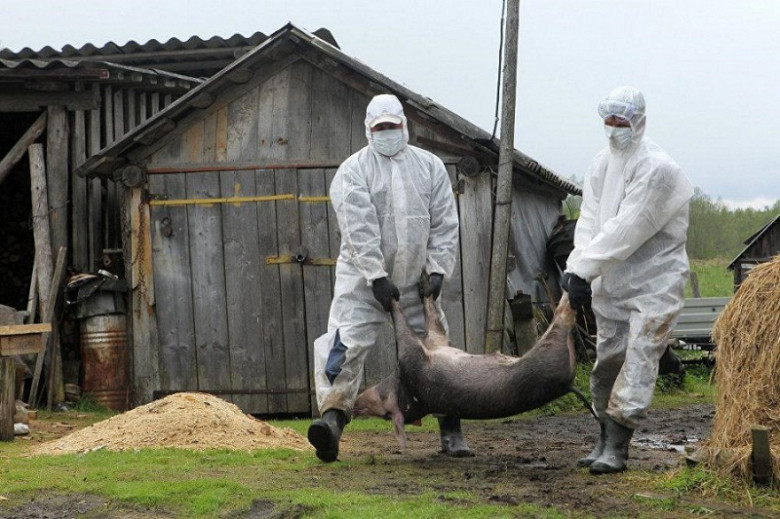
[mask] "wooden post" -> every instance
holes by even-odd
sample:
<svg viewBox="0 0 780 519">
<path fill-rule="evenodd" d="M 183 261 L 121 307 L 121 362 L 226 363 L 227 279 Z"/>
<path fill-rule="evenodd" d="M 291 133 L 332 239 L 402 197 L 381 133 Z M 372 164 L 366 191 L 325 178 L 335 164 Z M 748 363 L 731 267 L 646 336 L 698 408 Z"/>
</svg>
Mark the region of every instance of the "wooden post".
<svg viewBox="0 0 780 519">
<path fill-rule="evenodd" d="M 0 441 L 12 441 L 14 437 L 14 423 L 13 419 L 15 407 L 16 373 L 15 365 L 10 352 L 6 353 L 4 350 L 6 349 L 0 336 Z M 17 311 L 4 307 L 0 310 L 0 326 L 15 325 L 20 322 Z"/>
<path fill-rule="evenodd" d="M 506 49 L 504 58 L 501 139 L 499 153 L 499 166 L 494 223 L 488 303 L 487 327 L 485 337 L 485 354 L 502 350 L 504 309 L 506 296 L 506 269 L 508 241 L 512 196 L 512 180 L 514 157 L 514 136 L 517 58 L 519 16 L 519 0 L 508 0 L 507 5 L 507 16 L 505 32 Z"/>
<path fill-rule="evenodd" d="M 0 162 L 0 185 L 15 165 L 19 162 L 26 152 L 28 147 L 38 138 L 46 127 L 47 113 L 43 112 L 39 117 L 23 135 Z"/>
<path fill-rule="evenodd" d="M 700 293 L 698 280 L 697 273 L 691 270 L 689 275 L 690 281 L 692 292 L 693 298 L 701 298 Z"/>
<path fill-rule="evenodd" d="M 509 303 L 511 313 L 517 349 L 516 354 L 521 356 L 528 352 L 535 344 L 538 339 L 536 324 L 533 313 L 532 303 L 530 295 L 520 293 Z"/>
<path fill-rule="evenodd" d="M 48 212 L 48 201 L 43 146 L 42 144 L 33 144 L 28 149 L 30 164 L 33 230 L 34 235 L 36 270 L 38 276 L 39 300 L 40 307 L 44 309 L 48 306 L 49 296 L 49 285 L 52 278 L 52 256 Z M 38 390 L 37 383 L 40 378 L 45 352 L 38 353 L 29 400 L 30 405 L 35 405 Z"/>
<path fill-rule="evenodd" d="M 94 271 L 97 267 L 97 263 L 102 253 L 103 247 L 102 234 L 102 181 L 98 176 L 89 180 L 88 189 L 89 208 L 88 223 L 89 245 L 88 271 Z M 87 144 L 87 153 L 90 157 L 96 154 L 101 148 L 101 114 L 99 109 L 89 111 L 89 138 Z M 98 85 L 93 85 L 93 89 L 99 89 Z"/>
<path fill-rule="evenodd" d="M 50 295 L 49 304 L 43 316 L 43 323 L 52 323 L 52 331 L 47 343 L 47 348 L 50 353 L 50 367 L 48 380 L 47 407 L 52 408 L 53 402 L 64 402 L 64 388 L 62 368 L 62 359 L 58 324 L 57 307 L 58 298 L 62 288 L 66 271 L 67 257 L 67 247 L 60 247 L 49 291 Z"/>
<path fill-rule="evenodd" d="M 67 113 L 65 106 L 49 106 L 46 143 L 46 166 L 45 170 L 47 182 L 51 241 L 51 248 L 54 252 L 62 246 L 68 247 L 68 228 L 67 224 L 68 210 L 68 176 L 69 172 L 68 163 L 68 139 L 69 135 Z"/>
<path fill-rule="evenodd" d="M 14 423 L 13 419 L 15 403 L 15 367 L 12 359 L 8 357 L 0 357 L 0 441 L 12 441 L 14 436 Z M 11 324 L 9 323 L 0 323 L 1 324 Z"/>
<path fill-rule="evenodd" d="M 89 262 L 88 220 L 87 215 L 87 179 L 73 174 L 71 180 L 71 211 L 72 265 L 79 271 L 90 271 Z M 85 112 L 81 110 L 73 111 L 73 120 L 71 140 L 71 172 L 80 166 L 86 159 L 86 131 Z"/>
<path fill-rule="evenodd" d="M 769 428 L 762 426 L 754 426 L 751 428 L 752 438 L 752 453 L 753 475 L 754 480 L 757 484 L 764 485 L 771 485 L 773 478 L 773 473 L 772 458 L 769 440 Z"/>
<path fill-rule="evenodd" d="M 30 287 L 28 294 L 28 299 L 26 321 L 29 325 L 35 322 L 38 302 L 38 290 L 37 267 L 37 260 L 34 260 L 33 271 L 32 271 Z"/>
</svg>

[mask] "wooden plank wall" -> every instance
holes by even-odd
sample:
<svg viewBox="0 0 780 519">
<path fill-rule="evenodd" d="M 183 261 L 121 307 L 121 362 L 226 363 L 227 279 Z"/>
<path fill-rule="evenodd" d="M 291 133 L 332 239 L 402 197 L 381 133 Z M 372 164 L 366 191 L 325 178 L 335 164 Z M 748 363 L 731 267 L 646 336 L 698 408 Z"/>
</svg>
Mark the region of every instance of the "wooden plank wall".
<svg viewBox="0 0 780 519">
<path fill-rule="evenodd" d="M 70 205 L 69 236 L 72 254 L 71 263 L 77 271 L 93 272 L 105 266 L 101 260 L 106 249 L 121 249 L 125 244 L 126 265 L 130 265 L 129 240 L 123 240 L 121 226 L 125 227 L 128 238 L 132 215 L 137 218 L 131 224 L 142 225 L 149 220 L 146 214 L 130 214 L 127 208 L 132 207 L 133 193 L 136 201 L 140 200 L 139 193 L 122 190 L 122 197 L 118 196 L 116 183 L 99 179 L 85 179 L 65 172 L 71 172 L 91 156 L 147 119 L 164 107 L 159 102 L 160 96 L 148 91 L 142 91 L 116 86 L 102 86 L 96 83 L 78 88 L 92 88 L 98 91 L 101 102 L 100 107 L 89 111 L 79 110 L 67 112 L 61 110 L 63 117 L 56 117 L 58 108 L 49 108 L 59 131 L 65 131 L 70 137 L 65 149 L 58 145 L 49 145 L 49 161 L 55 166 L 51 172 L 60 171 L 59 177 L 70 183 Z M 149 314 L 149 305 L 154 302 L 153 285 L 146 285 L 142 279 L 135 279 L 132 287 L 140 291 L 131 298 L 131 306 L 137 306 L 129 331 L 135 326 L 145 330 L 155 328 L 154 333 L 138 336 L 138 340 L 156 342 L 156 326 L 152 324 L 155 316 Z M 138 373 L 142 373 L 143 382 L 134 383 L 135 393 L 140 400 L 150 400 L 151 393 L 136 390 L 158 385 L 158 362 L 156 352 L 147 347 L 133 349 L 153 354 L 132 359 Z M 124 214 L 125 222 L 119 221 Z M 171 95 L 169 102 L 176 99 Z"/>
<path fill-rule="evenodd" d="M 224 253 L 229 344 L 231 387 L 253 390 L 264 390 L 268 386 L 265 368 L 266 350 L 262 348 L 263 320 L 258 313 L 262 307 L 261 281 L 264 255 L 260 253 L 258 209 L 256 203 L 235 204 L 227 210 L 223 209 Z M 211 130 L 213 125 L 214 162 L 254 160 L 253 143 L 257 143 L 258 129 L 257 111 L 258 103 L 258 91 L 254 90 L 226 107 L 221 108 L 206 119 L 207 134 L 206 147 L 212 139 Z M 254 196 L 258 194 L 255 171 L 219 172 L 222 196 Z M 254 409 L 268 411 L 268 396 L 264 394 L 234 395 L 232 400 L 243 409 Z M 226 135 L 221 140 L 218 135 Z"/>
<path fill-rule="evenodd" d="M 99 108 L 92 110 L 77 110 L 68 112 L 63 123 L 56 123 L 69 134 L 69 150 L 51 150 L 53 160 L 68 160 L 64 167 L 72 171 L 88 158 L 165 107 L 159 105 L 160 96 L 156 93 L 117 86 L 100 86 L 97 82 L 80 88 L 92 88 L 98 90 L 101 103 Z M 72 254 L 71 265 L 78 270 L 92 272 L 102 267 L 101 260 L 104 249 L 121 247 L 119 217 L 121 213 L 113 182 L 99 179 L 86 179 L 70 174 L 70 178 L 60 167 L 62 178 L 70 180 L 70 204 L 69 236 Z M 177 98 L 172 96 L 171 101 Z"/>
<path fill-rule="evenodd" d="M 463 191 L 458 198 L 461 234 L 461 262 L 463 291 L 464 327 L 466 351 L 476 354 L 484 354 L 484 336 L 486 325 L 488 286 L 490 263 L 492 216 L 492 203 L 491 198 L 492 180 L 489 172 L 483 171 L 479 176 L 471 178 L 465 177 L 461 179 L 463 183 Z"/>
<path fill-rule="evenodd" d="M 351 133 L 353 97 L 353 91 L 316 67 L 312 72 L 309 88 L 311 93 L 311 133 L 310 152 L 307 158 L 316 161 L 342 161 L 352 153 L 352 137 Z M 335 275 L 335 268 L 303 266 L 306 313 L 306 338 L 309 366 L 310 387 L 314 389 L 313 372 L 313 343 L 316 338 L 326 332 Z M 302 241 L 306 246 L 312 258 L 338 258 L 339 240 L 336 218 L 330 203 L 321 202 L 299 203 L 300 210 Z M 326 196 L 336 169 L 299 170 L 299 196 Z M 316 398 L 312 394 L 312 409 L 316 410 Z"/>
<path fill-rule="evenodd" d="M 294 254 L 304 245 L 311 259 L 337 258 L 340 238 L 332 206 L 318 197 L 326 196 L 336 168 L 297 169 L 152 174 L 149 181 L 150 193 L 174 199 L 294 194 L 297 200 L 286 200 L 182 206 L 152 206 L 151 225 L 159 342 L 160 382 L 154 389 L 170 390 L 191 389 L 233 391 L 232 399 L 246 411 L 257 413 L 316 412 L 312 381 L 313 341 L 326 330 L 336 268 L 288 263 L 268 264 L 265 259 Z M 364 118 L 368 97 L 306 62 L 298 61 L 240 90 L 235 98 L 213 104 L 208 110 L 179 126 L 178 134 L 149 157 L 149 165 L 227 161 L 265 163 L 339 162 L 366 145 Z M 483 352 L 489 257 L 492 182 L 489 172 L 473 179 L 464 179 L 464 192 L 458 196 L 462 257 L 445 287 L 443 306 L 448 317 L 453 343 L 472 352 Z M 365 383 L 374 384 L 395 369 L 397 353 L 393 331 L 389 321 L 366 360 Z M 434 138 L 436 133 L 420 126 L 411 131 Z M 447 168 L 454 186 L 458 179 L 451 159 Z"/>
<path fill-rule="evenodd" d="M 234 390 L 233 398 L 244 410 L 260 413 L 309 412 L 310 406 L 306 322 L 302 268 L 298 263 L 266 264 L 266 258 L 294 254 L 302 243 L 299 207 L 294 200 L 267 202 L 189 206 L 185 209 L 173 207 L 160 211 L 156 207 L 153 220 L 185 210 L 190 241 L 189 256 L 195 343 L 199 346 L 193 364 L 197 366 L 196 386 L 182 386 L 190 382 L 172 377 L 163 380 L 163 389 L 198 388 L 202 390 Z M 175 141 L 154 154 L 152 163 L 209 161 L 275 162 L 308 158 L 311 138 L 310 97 L 311 68 L 290 67 L 194 123 L 179 140 L 178 150 Z M 298 171 L 283 170 L 232 171 L 154 175 L 150 180 L 151 191 L 173 198 L 207 198 L 298 193 Z M 172 264 L 181 263 L 181 258 L 170 263 L 155 248 L 155 279 L 161 281 L 173 276 Z M 160 179 L 182 176 L 187 189 L 183 195 L 172 193 Z M 210 317 L 199 310 L 201 300 L 208 290 Z M 163 297 L 161 288 L 158 300 L 158 322 L 164 323 Z M 160 341 L 162 363 L 170 360 L 164 350 L 170 345 Z M 158 235 L 152 239 L 158 243 L 172 240 Z M 295 144 L 297 156 L 290 155 L 291 141 Z M 198 191 L 189 188 L 197 185 L 209 187 Z M 199 148 L 205 151 L 201 157 L 194 155 Z M 304 186 L 310 179 L 301 173 Z M 155 234 L 161 228 L 155 224 Z"/>
<path fill-rule="evenodd" d="M 195 335 L 191 284 L 190 241 L 186 209 L 155 206 L 150 208 L 155 294 L 155 311 L 159 328 L 159 343 L 147 346 L 158 350 L 160 381 L 147 381 L 156 385 L 141 385 L 141 375 L 148 367 L 138 362 L 134 365 L 136 398 L 140 399 L 151 394 L 154 390 L 168 387 L 197 388 Z M 152 193 L 165 193 L 172 198 L 186 198 L 185 174 L 149 177 L 149 188 Z M 135 360 L 151 356 L 153 352 L 142 352 L 145 345 L 138 341 L 143 330 L 137 327 L 134 337 Z M 175 145 L 165 150 L 174 155 L 178 150 Z"/>
</svg>

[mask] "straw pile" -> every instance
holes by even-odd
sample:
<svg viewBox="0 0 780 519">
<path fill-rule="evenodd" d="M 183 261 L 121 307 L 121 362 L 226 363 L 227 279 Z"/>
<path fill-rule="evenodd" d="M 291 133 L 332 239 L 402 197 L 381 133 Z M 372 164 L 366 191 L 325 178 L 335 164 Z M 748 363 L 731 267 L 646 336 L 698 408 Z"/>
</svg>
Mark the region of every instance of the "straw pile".
<svg viewBox="0 0 780 519">
<path fill-rule="evenodd" d="M 221 448 L 247 451 L 272 448 L 289 448 L 306 451 L 311 448 L 305 438 L 290 428 L 277 428 L 243 413 L 238 407 L 212 395 L 192 393 L 177 393 L 92 425 L 56 440 L 42 444 L 34 450 L 32 454 L 58 454 L 87 452 L 101 449 L 114 450 L 129 450 L 143 448 L 183 448 L 194 450 Z"/>
<path fill-rule="evenodd" d="M 744 281 L 714 325 L 713 338 L 717 346 L 717 362 L 715 376 L 718 393 L 712 436 L 703 446 L 703 460 L 717 470 L 748 479 L 752 478 L 751 452 L 752 448 L 751 427 L 757 425 L 769 427 L 775 481 L 780 480 L 780 255 L 769 262 L 756 267 Z"/>
</svg>

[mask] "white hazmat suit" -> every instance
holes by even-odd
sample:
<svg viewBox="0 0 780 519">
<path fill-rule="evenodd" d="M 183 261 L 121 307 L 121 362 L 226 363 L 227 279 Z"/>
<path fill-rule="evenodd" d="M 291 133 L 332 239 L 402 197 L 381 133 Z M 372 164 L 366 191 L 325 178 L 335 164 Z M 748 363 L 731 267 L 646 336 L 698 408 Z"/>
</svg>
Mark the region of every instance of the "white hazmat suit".
<svg viewBox="0 0 780 519">
<path fill-rule="evenodd" d="M 567 262 L 567 271 L 591 283 L 593 308 L 597 325 L 597 359 L 590 379 L 594 408 L 600 419 L 606 415 L 625 427 L 634 429 L 645 415 L 651 401 L 658 372 L 658 363 L 666 348 L 667 339 L 683 305 L 688 266 L 686 243 L 689 201 L 693 194 L 693 188 L 676 163 L 656 144 L 645 136 L 645 103 L 641 91 L 630 87 L 618 87 L 599 106 L 599 115 L 603 118 L 613 115 L 630 121 L 630 140 L 611 137 L 609 145 L 595 156 L 585 178 L 580 216 L 576 226 L 573 250 Z"/>
<path fill-rule="evenodd" d="M 327 332 L 314 341 L 315 380 L 318 406 L 322 413 L 329 409 L 340 409 L 350 416 L 361 382 L 365 357 L 389 315 L 373 296 L 371 285 L 374 280 L 388 276 L 400 292 L 400 302 L 413 328 L 419 333 L 424 332 L 424 317 L 417 286 L 423 270 L 449 277 L 453 271 L 458 250 L 459 224 L 451 182 L 442 161 L 430 152 L 408 145 L 409 137 L 407 122 L 401 103 L 393 95 L 378 95 L 367 106 L 365 125 L 368 145 L 344 161 L 335 175 L 330 188 L 330 196 L 341 234 L 341 246 L 336 268 L 336 279 Z M 375 149 L 369 123 L 384 114 L 400 117 L 403 125 L 402 142 L 399 151 L 391 156 L 384 155 Z"/>
</svg>

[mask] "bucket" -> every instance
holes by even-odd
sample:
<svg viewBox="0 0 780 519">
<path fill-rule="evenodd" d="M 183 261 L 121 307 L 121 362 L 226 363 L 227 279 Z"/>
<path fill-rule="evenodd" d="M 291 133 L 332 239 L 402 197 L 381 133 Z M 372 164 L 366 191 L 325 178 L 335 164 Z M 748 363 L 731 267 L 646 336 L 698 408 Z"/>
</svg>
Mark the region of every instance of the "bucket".
<svg viewBox="0 0 780 519">
<path fill-rule="evenodd" d="M 117 411 L 124 411 L 128 409 L 129 391 L 128 360 L 128 338 L 126 328 L 126 316 L 121 314 L 91 316 L 81 320 L 80 328 L 83 375 L 83 393 L 92 395 L 100 404 Z"/>
</svg>

